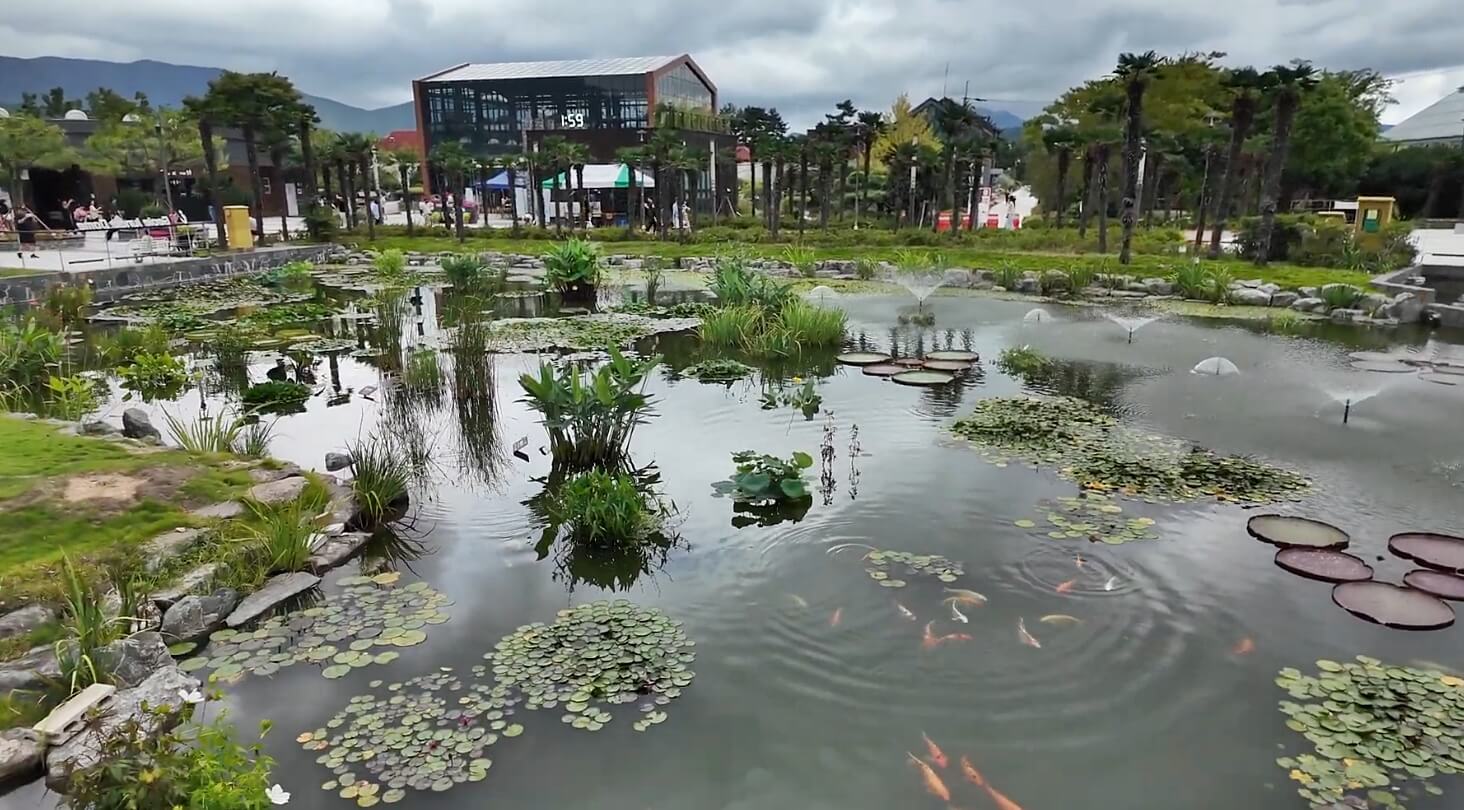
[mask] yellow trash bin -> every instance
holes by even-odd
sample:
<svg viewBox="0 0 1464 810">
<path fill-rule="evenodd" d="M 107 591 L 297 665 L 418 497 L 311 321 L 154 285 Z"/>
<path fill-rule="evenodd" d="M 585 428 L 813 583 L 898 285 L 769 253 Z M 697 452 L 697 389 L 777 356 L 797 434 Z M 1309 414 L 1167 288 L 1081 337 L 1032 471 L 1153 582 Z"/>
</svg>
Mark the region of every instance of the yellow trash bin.
<svg viewBox="0 0 1464 810">
<path fill-rule="evenodd" d="M 1396 212 L 1396 202 L 1394 197 L 1359 197 L 1357 201 L 1358 209 L 1357 218 L 1354 226 L 1359 242 L 1369 247 L 1377 247 L 1381 242 L 1381 232 L 1394 219 Z"/>
<path fill-rule="evenodd" d="M 249 207 L 245 206 L 225 206 L 223 210 L 227 248 L 232 249 L 248 249 L 254 246 Z"/>
</svg>

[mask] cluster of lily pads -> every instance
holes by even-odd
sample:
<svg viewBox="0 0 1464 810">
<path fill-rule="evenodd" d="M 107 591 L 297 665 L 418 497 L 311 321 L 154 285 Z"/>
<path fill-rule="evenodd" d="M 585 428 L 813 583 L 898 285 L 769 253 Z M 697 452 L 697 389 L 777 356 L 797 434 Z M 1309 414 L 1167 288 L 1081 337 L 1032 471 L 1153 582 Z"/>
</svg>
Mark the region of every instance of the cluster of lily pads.
<svg viewBox="0 0 1464 810">
<path fill-rule="evenodd" d="M 958 436 L 983 446 L 985 458 L 1003 467 L 1013 459 L 1058 466 L 1060 474 L 1089 490 L 1117 492 L 1152 502 L 1182 502 L 1207 498 L 1234 503 L 1255 504 L 1297 499 L 1311 484 L 1300 474 L 1245 457 L 1219 455 L 1164 436 L 1142 433 L 1125 427 L 1087 401 L 1070 397 L 1005 397 L 980 400 L 971 414 L 955 423 L 952 430 Z"/>
<path fill-rule="evenodd" d="M 1374 658 L 1359 655 L 1354 662 L 1317 661 L 1319 672 L 1312 677 L 1292 668 L 1282 669 L 1275 682 L 1294 699 L 1279 703 L 1289 728 L 1301 734 L 1315 747 L 1312 753 L 1276 759 L 1298 785 L 1298 793 L 1316 808 L 1404 807 L 1407 800 L 1419 794 L 1442 795 L 1442 789 L 1429 781 L 1437 775 L 1464 772 L 1464 679 L 1431 670 L 1386 665 Z"/>
<path fill-rule="evenodd" d="M 399 573 L 389 572 L 370 577 L 358 576 L 341 579 L 342 592 L 309 609 L 268 619 L 253 630 L 224 629 L 213 633 L 203 655 L 187 659 L 178 664 L 185 673 L 211 670 L 209 681 L 230 684 L 249 674 L 268 676 L 299 662 L 322 665 L 322 676 L 329 679 L 343 678 L 356 668 L 389 663 L 399 657 L 399 649 L 423 643 L 427 638 L 427 626 L 445 623 L 449 615 L 441 609 L 449 604 L 447 597 L 421 582 L 395 588 Z"/>
<path fill-rule="evenodd" d="M 914 553 L 898 551 L 876 549 L 865 555 L 866 570 L 870 577 L 885 588 L 903 588 L 909 583 L 901 577 L 918 576 L 931 576 L 943 583 L 953 583 L 965 573 L 962 564 L 940 555 Z"/>
<path fill-rule="evenodd" d="M 443 670 L 385 686 L 385 690 L 355 697 L 322 728 L 300 734 L 296 739 L 307 751 L 320 752 L 316 760 L 335 775 L 321 787 L 363 807 L 402 801 L 408 789 L 442 792 L 464 782 L 482 782 L 492 764 L 485 751 L 501 739 L 522 735 L 523 726 L 509 722 L 516 700 L 503 691 L 474 686 L 465 690 L 463 682 L 448 667 Z M 379 690 L 383 682 L 373 680 L 371 688 Z"/>
<path fill-rule="evenodd" d="M 886 378 L 900 384 L 916 386 L 931 386 L 947 384 L 955 380 L 956 375 L 976 368 L 980 358 L 976 352 L 952 350 L 930 352 L 921 357 L 894 358 L 883 353 L 858 351 L 838 355 L 836 359 L 840 364 L 860 367 L 866 376 Z"/>
<path fill-rule="evenodd" d="M 575 729 L 597 731 L 612 720 L 611 714 L 593 704 L 637 704 L 642 715 L 632 726 L 640 732 L 667 719 L 658 707 L 668 705 L 693 680 L 694 642 L 688 640 L 679 623 L 657 609 L 637 607 L 624 599 L 599 601 L 560 611 L 554 624 L 528 624 L 501 640 L 485 658 L 500 687 L 522 694 L 526 710 L 563 708 L 562 721 Z"/>
<path fill-rule="evenodd" d="M 1082 492 L 1076 496 L 1059 497 L 1053 501 L 1039 501 L 1037 507 L 1047 513 L 1043 517 L 1049 529 L 1034 519 L 1020 519 L 1014 522 L 1017 527 L 1041 533 L 1046 529 L 1045 536 L 1055 539 L 1077 539 L 1116 545 L 1131 541 L 1159 539 L 1154 527 L 1157 521 L 1147 517 L 1125 517 L 1122 508 L 1107 495 L 1096 492 Z"/>
<path fill-rule="evenodd" d="M 679 371 L 682 376 L 696 379 L 705 382 L 729 382 L 741 379 L 751 375 L 754 371 L 752 367 L 734 360 L 723 358 L 706 360 L 687 367 Z"/>
</svg>

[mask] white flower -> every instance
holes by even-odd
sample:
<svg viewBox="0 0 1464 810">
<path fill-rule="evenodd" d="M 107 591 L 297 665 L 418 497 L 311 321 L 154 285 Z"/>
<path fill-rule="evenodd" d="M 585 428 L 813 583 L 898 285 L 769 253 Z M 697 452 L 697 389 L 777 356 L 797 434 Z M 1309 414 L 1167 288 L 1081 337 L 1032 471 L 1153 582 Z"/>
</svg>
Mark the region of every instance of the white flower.
<svg viewBox="0 0 1464 810">
<path fill-rule="evenodd" d="M 276 784 L 266 790 L 266 797 L 275 805 L 283 805 L 289 802 L 291 794 L 285 791 L 280 784 Z"/>
<path fill-rule="evenodd" d="M 177 694 L 184 703 L 191 704 L 201 704 L 204 700 L 204 695 L 198 690 L 188 690 L 179 690 Z"/>
</svg>

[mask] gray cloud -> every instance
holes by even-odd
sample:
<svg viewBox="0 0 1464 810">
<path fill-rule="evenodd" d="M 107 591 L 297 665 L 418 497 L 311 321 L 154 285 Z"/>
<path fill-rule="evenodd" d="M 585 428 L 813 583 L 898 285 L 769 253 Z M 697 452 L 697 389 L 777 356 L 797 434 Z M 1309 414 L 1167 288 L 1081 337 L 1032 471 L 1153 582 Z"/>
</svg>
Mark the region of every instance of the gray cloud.
<svg viewBox="0 0 1464 810">
<path fill-rule="evenodd" d="M 17 4 L 0 16 L 0 52 L 21 56 L 54 55 L 126 60 L 147 59 L 232 68 L 280 70 L 308 91 L 366 107 L 407 100 L 411 79 L 461 61 L 495 61 L 690 52 L 707 68 L 726 101 L 779 107 L 794 124 L 809 125 L 844 97 L 863 107 L 886 107 L 900 91 L 917 98 L 948 89 L 999 100 L 991 105 L 1029 115 L 1064 88 L 1109 70 L 1120 50 L 1227 51 L 1229 63 L 1267 65 L 1305 57 L 1326 68 L 1374 67 L 1386 73 L 1438 73 L 1459 66 L 1464 22 L 1448 0 L 1382 4 L 1365 0 L 1070 0 L 984 4 L 958 0 L 639 0 L 620 4 L 569 0 L 255 0 L 241 4 L 180 4 L 173 0 L 131 0 L 125 4 L 78 0 Z"/>
</svg>

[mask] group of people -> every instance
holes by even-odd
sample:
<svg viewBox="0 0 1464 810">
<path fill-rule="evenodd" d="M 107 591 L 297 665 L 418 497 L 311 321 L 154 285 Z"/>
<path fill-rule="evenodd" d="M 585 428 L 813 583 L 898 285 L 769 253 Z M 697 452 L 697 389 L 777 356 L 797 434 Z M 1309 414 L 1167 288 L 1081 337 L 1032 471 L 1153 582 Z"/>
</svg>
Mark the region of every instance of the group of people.
<svg viewBox="0 0 1464 810">
<path fill-rule="evenodd" d="M 0 199 L 0 231 L 15 231 L 17 235 L 18 257 L 23 258 L 28 249 L 30 258 L 40 258 L 36 252 L 36 232 L 51 229 L 29 208 L 21 204 L 13 212 L 7 202 Z"/>
</svg>

